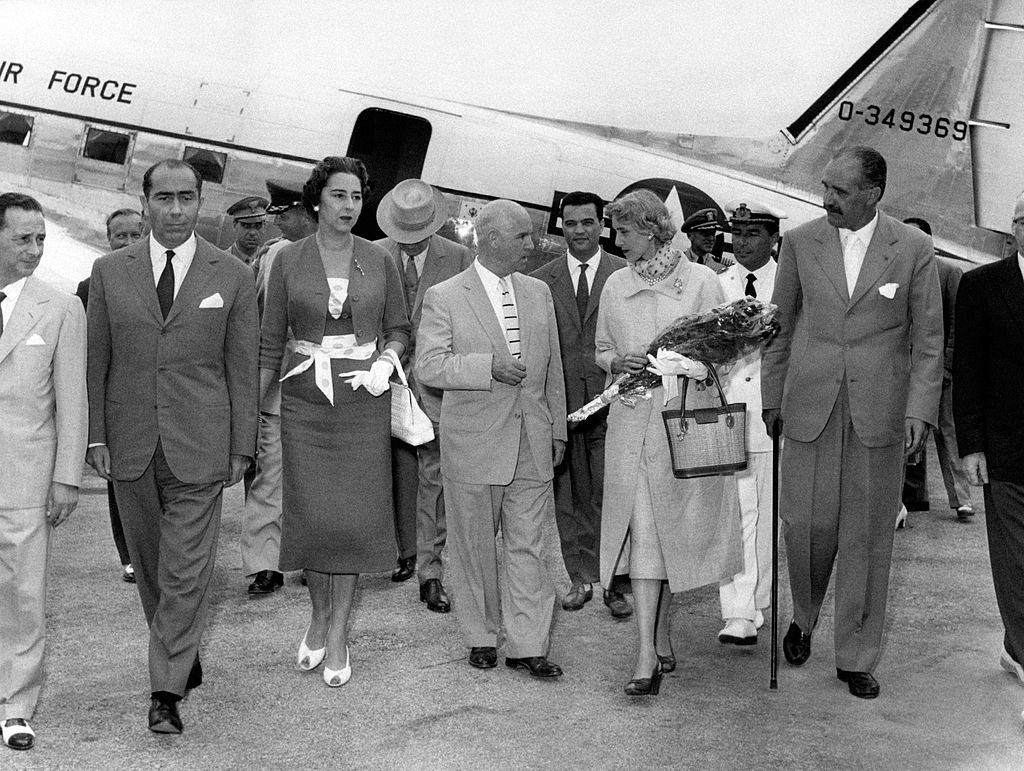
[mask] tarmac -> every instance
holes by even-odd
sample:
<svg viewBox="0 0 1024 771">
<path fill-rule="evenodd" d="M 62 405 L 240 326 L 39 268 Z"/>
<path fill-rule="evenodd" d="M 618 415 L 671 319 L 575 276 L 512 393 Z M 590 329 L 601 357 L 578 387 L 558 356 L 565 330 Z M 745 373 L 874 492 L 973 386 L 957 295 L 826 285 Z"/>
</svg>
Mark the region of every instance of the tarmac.
<svg viewBox="0 0 1024 771">
<path fill-rule="evenodd" d="M 977 516 L 963 524 L 948 510 L 933 453 L 929 464 L 932 512 L 910 514 L 909 527 L 896 533 L 884 651 L 876 674 L 883 688 L 878 700 L 856 700 L 834 676 L 831 591 L 812 641 L 812 657 L 799 669 L 780 659 L 777 690 L 769 689 L 770 618 L 753 647 L 721 646 L 717 589 L 712 586 L 674 596 L 671 635 L 680 666 L 664 680 L 659 696 L 631 698 L 622 692 L 635 658 L 635 622 L 613 620 L 598 597 L 579 612 L 556 611 L 550 657 L 566 670 L 563 678 L 544 682 L 503 666 L 483 672 L 469 667 L 455 616 L 430 613 L 418 600 L 416 581 L 392 584 L 387 573 L 362 576 L 351 627 L 352 680 L 340 689 L 327 689 L 319 674 L 298 671 L 294 656 L 308 620 L 309 600 L 296 572 L 274 596 L 249 600 L 240 566 L 241 484 L 227 491 L 213 589 L 213 616 L 201 649 L 206 680 L 180 706 L 185 729 L 181 736 L 158 736 L 148 732 L 147 632 L 136 589 L 122 582 L 109 527 L 103 481 L 88 472 L 79 509 L 53 534 L 48 601 L 47 677 L 35 718 L 36 748 L 19 754 L 0 746 L 0 768 L 51 769 L 420 769 L 690 769 L 1015 769 L 1024 767 L 1024 687 L 997 664 L 1003 634 L 992 587 L 980 490 L 974 490 Z M 552 516 L 544 532 L 545 560 L 562 595 L 568 588 Z M 790 606 L 783 554 L 778 622 L 780 642 L 790 619 Z"/>
</svg>

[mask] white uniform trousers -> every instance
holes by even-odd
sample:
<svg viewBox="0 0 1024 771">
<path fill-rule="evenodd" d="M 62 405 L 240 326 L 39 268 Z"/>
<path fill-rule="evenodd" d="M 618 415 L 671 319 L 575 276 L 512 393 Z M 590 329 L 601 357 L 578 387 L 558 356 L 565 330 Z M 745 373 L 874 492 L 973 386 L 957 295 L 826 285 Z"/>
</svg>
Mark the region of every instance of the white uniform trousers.
<svg viewBox="0 0 1024 771">
<path fill-rule="evenodd" d="M 743 569 L 730 580 L 721 583 L 719 588 L 722 619 L 739 618 L 754 622 L 757 611 L 765 611 L 771 604 L 772 495 L 772 452 L 748 452 L 748 468 L 734 475 L 741 516 L 741 529 L 743 548 Z"/>
<path fill-rule="evenodd" d="M 261 412 L 259 426 L 258 450 L 255 476 L 246 498 L 241 529 L 241 550 L 243 573 L 250 577 L 262 570 L 278 571 L 281 536 L 282 496 L 282 459 L 280 415 Z"/>
</svg>

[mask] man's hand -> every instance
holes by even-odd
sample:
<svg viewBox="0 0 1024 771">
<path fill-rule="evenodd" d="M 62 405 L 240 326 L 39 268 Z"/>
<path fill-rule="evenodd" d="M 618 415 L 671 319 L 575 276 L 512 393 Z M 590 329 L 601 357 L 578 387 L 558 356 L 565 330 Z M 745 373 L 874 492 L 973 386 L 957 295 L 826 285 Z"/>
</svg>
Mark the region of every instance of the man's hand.
<svg viewBox="0 0 1024 771">
<path fill-rule="evenodd" d="M 519 385 L 526 375 L 526 367 L 521 361 L 510 356 L 493 355 L 492 358 L 491 374 L 493 379 L 505 384 L 513 386 Z"/>
<path fill-rule="evenodd" d="M 563 440 L 557 439 L 553 439 L 553 467 L 557 467 L 562 463 L 565 454 L 566 442 Z"/>
<path fill-rule="evenodd" d="M 51 484 L 46 503 L 46 517 L 50 525 L 55 528 L 65 521 L 77 505 L 79 492 L 77 487 L 54 481 Z"/>
<path fill-rule="evenodd" d="M 762 410 L 762 419 L 765 425 L 767 433 L 770 437 L 781 435 L 783 424 L 781 416 L 781 410 L 777 408 Z"/>
<path fill-rule="evenodd" d="M 97 473 L 101 477 L 108 481 L 112 481 L 112 477 L 110 471 L 111 468 L 109 451 L 106 445 L 98 445 L 87 449 L 86 457 L 86 461 Z"/>
<path fill-rule="evenodd" d="M 224 487 L 230 487 L 239 482 L 243 477 L 251 462 L 251 458 L 247 456 L 238 454 L 231 454 L 230 459 L 230 476 L 225 482 Z"/>
<path fill-rule="evenodd" d="M 971 485 L 981 486 L 989 483 L 986 455 L 982 452 L 976 452 L 964 456 L 962 460 L 962 467 Z"/>
<path fill-rule="evenodd" d="M 647 357 L 646 351 L 639 351 L 637 352 L 629 352 L 621 356 L 616 356 L 611 363 L 611 371 L 614 375 L 623 373 L 634 374 L 641 372 L 647 367 L 649 363 Z"/>
<path fill-rule="evenodd" d="M 922 419 L 909 417 L 905 419 L 905 455 L 912 455 L 920 450 L 923 446 L 929 430 L 928 426 Z"/>
</svg>

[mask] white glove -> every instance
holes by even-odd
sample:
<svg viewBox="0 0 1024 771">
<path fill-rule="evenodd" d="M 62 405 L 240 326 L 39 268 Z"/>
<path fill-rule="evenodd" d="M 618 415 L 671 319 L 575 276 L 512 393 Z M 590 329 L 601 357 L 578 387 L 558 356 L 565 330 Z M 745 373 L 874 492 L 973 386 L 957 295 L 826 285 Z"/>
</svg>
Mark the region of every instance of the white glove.
<svg viewBox="0 0 1024 771">
<path fill-rule="evenodd" d="M 339 374 L 339 377 L 347 381 L 354 390 L 362 387 L 375 397 L 381 395 L 390 388 L 389 381 L 396 368 L 390 357 L 381 356 L 373 363 L 368 371 L 357 371 Z"/>
<path fill-rule="evenodd" d="M 649 365 L 647 370 L 661 377 L 684 376 L 697 380 L 705 380 L 708 375 L 708 369 L 703 363 L 693 360 L 673 351 L 662 348 L 658 352 L 657 357 L 648 354 Z"/>
</svg>

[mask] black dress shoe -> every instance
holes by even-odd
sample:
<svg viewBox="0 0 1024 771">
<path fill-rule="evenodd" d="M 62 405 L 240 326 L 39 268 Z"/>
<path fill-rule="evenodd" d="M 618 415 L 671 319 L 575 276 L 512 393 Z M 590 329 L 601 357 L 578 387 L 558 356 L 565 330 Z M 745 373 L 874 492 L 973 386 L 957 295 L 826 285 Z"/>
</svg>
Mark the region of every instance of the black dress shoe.
<svg viewBox="0 0 1024 771">
<path fill-rule="evenodd" d="M 629 681 L 624 689 L 626 694 L 630 696 L 635 696 L 658 695 L 662 678 L 663 668 L 660 661 L 654 668 L 649 678 L 635 678 Z"/>
<path fill-rule="evenodd" d="M 850 693 L 858 698 L 867 699 L 872 699 L 878 697 L 880 690 L 880 685 L 870 672 L 860 672 L 837 669 L 837 677 L 839 680 L 847 683 Z"/>
<path fill-rule="evenodd" d="M 188 677 L 186 685 L 186 690 L 190 690 L 199 687 L 203 682 L 203 671 L 200 660 L 198 655 L 197 655 Z"/>
<path fill-rule="evenodd" d="M 787 662 L 794 666 L 800 666 L 807 661 L 811 653 L 811 635 L 803 633 L 800 628 L 795 622 L 792 622 L 783 640 L 783 652 Z"/>
<path fill-rule="evenodd" d="M 582 609 L 586 603 L 592 599 L 593 595 L 593 591 L 592 586 L 579 583 L 573 583 L 569 591 L 563 599 L 561 605 L 564 610 L 570 611 L 574 611 Z"/>
<path fill-rule="evenodd" d="M 172 694 L 158 696 L 154 695 L 151 699 L 148 717 L 149 723 L 149 730 L 156 733 L 173 734 L 182 734 L 183 727 L 177 706 L 177 700 Z"/>
<path fill-rule="evenodd" d="M 420 601 L 426 603 L 428 610 L 439 613 L 447 613 L 451 610 L 449 599 L 443 588 L 442 582 L 438 579 L 430 579 L 420 584 Z"/>
<path fill-rule="evenodd" d="M 471 666 L 480 669 L 485 669 L 494 668 L 497 663 L 496 647 L 472 647 L 469 656 L 469 662 Z"/>
<path fill-rule="evenodd" d="M 515 669 L 527 669 L 531 676 L 539 678 L 550 678 L 562 676 L 563 672 L 559 666 L 547 660 L 547 658 L 542 656 L 533 656 L 535 657 L 517 658 L 506 658 L 505 662 L 507 667 Z"/>
<path fill-rule="evenodd" d="M 252 596 L 262 596 L 274 593 L 279 588 L 283 587 L 283 574 L 277 571 L 263 570 L 256 573 L 254 579 L 248 587 L 248 594 Z"/>
<path fill-rule="evenodd" d="M 612 616 L 619 619 L 631 617 L 633 610 L 621 592 L 609 590 L 604 591 L 604 603 L 609 609 Z"/>
<path fill-rule="evenodd" d="M 3 743 L 8 747 L 14 750 L 28 750 L 33 747 L 35 734 L 25 719 L 19 718 L 9 718 L 3 722 L 2 727 Z"/>
<path fill-rule="evenodd" d="M 391 576 L 391 581 L 396 582 L 404 582 L 414 575 L 416 567 L 416 556 L 400 558 L 397 567 Z"/>
</svg>

